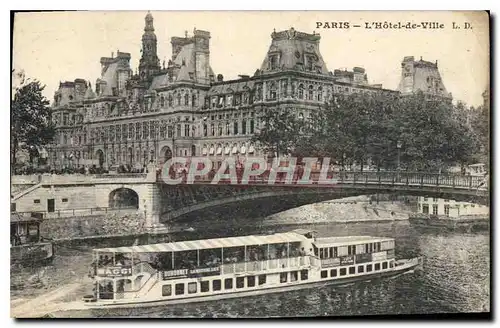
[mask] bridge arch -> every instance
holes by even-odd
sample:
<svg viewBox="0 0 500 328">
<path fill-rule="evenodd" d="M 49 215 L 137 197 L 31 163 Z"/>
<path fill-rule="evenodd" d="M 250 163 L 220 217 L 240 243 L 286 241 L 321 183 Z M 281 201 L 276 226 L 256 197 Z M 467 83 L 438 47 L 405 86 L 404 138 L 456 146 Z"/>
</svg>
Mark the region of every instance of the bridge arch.
<svg viewBox="0 0 500 328">
<path fill-rule="evenodd" d="M 137 192 L 131 189 L 127 188 L 119 188 L 112 191 L 109 195 L 109 208 L 134 208 L 139 209 L 139 197 Z"/>
</svg>

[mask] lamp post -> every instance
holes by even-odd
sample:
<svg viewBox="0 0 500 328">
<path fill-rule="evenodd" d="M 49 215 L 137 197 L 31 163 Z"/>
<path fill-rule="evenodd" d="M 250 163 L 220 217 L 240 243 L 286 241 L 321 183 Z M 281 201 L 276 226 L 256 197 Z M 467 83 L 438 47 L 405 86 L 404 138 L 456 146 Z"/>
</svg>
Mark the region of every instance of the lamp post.
<svg viewBox="0 0 500 328">
<path fill-rule="evenodd" d="M 397 147 L 397 180 L 399 183 L 400 179 L 400 168 L 401 170 L 400 164 L 400 160 L 401 152 L 402 142 L 399 140 L 398 140 L 396 145 Z"/>
</svg>

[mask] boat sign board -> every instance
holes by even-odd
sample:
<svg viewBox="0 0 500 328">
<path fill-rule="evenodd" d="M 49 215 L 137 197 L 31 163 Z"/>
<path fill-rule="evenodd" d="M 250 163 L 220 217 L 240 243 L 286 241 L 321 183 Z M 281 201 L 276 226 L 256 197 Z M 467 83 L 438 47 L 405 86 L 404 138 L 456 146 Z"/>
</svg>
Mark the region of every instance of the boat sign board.
<svg viewBox="0 0 500 328">
<path fill-rule="evenodd" d="M 200 276 L 204 276 L 219 275 L 220 273 L 220 267 L 218 266 L 216 267 L 201 268 L 193 269 L 184 269 L 165 271 L 162 272 L 163 280 L 166 280 L 180 277 L 184 276 L 189 277 L 195 276 L 199 277 Z"/>
<path fill-rule="evenodd" d="M 372 253 L 372 261 L 382 261 L 387 259 L 387 252 L 385 251 L 381 251 L 383 252 Z"/>
<path fill-rule="evenodd" d="M 340 258 L 332 258 L 328 259 L 322 259 L 321 262 L 321 266 L 326 268 L 327 267 L 332 267 L 339 266 L 340 264 Z"/>
<path fill-rule="evenodd" d="M 363 254 L 357 254 L 356 257 L 356 263 L 362 263 L 371 262 L 372 260 L 372 258 L 371 253 L 365 253 Z"/>
<path fill-rule="evenodd" d="M 343 265 L 349 265 L 354 264 L 354 256 L 345 256 L 340 258 L 340 264 Z"/>
<path fill-rule="evenodd" d="M 128 276 L 132 275 L 132 270 L 131 266 L 113 266 L 115 267 L 98 268 L 97 273 L 99 276 L 112 277 L 117 277 Z"/>
</svg>

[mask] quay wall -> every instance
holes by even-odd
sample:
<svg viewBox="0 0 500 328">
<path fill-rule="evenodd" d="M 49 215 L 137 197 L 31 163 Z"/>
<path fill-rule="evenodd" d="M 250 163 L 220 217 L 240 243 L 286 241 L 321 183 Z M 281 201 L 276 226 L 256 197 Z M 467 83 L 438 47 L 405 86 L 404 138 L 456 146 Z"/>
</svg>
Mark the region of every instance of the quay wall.
<svg viewBox="0 0 500 328">
<path fill-rule="evenodd" d="M 95 237 L 136 235 L 146 233 L 146 221 L 143 213 L 136 211 L 132 211 L 129 213 L 118 212 L 105 213 L 94 215 L 77 216 L 69 218 L 51 218 L 42 222 L 40 234 L 44 237 L 54 239 L 70 239 L 86 237 Z"/>
</svg>

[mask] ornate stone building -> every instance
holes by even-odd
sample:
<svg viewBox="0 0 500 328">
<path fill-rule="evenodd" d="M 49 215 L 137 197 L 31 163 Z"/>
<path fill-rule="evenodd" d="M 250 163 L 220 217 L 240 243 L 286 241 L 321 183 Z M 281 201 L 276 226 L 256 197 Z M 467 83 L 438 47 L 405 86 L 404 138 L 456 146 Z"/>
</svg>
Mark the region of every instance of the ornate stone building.
<svg viewBox="0 0 500 328">
<path fill-rule="evenodd" d="M 271 34 L 271 44 L 261 66 L 253 76 L 240 75 L 240 79 L 224 81 L 221 74 L 215 75 L 210 65 L 210 32 L 195 29 L 192 36 L 176 37 L 171 38 L 172 55 L 167 64 L 160 65 L 157 52 L 157 39 L 154 31 L 153 16 L 147 13 L 142 40 L 142 55 L 135 75 L 130 68 L 130 54 L 118 51 L 115 57 L 101 57 L 102 72 L 93 89 L 90 82 L 78 79 L 72 82 L 63 82 L 55 94 L 53 106 L 53 118 L 57 126 L 57 135 L 49 158 L 52 166 L 58 168 L 66 166 L 80 167 L 85 165 L 108 168 L 119 165 L 128 165 L 132 168 L 141 168 L 151 160 L 161 164 L 174 154 L 178 156 L 209 156 L 216 165 L 226 156 L 237 156 L 242 162 L 246 156 L 265 156 L 249 141 L 261 124 L 259 119 L 264 110 L 293 109 L 299 118 L 306 118 L 337 93 L 362 92 L 399 92 L 385 89 L 380 85 L 370 85 L 363 68 L 355 67 L 353 71 L 341 70 L 329 71 L 319 49 L 320 35 L 303 33 L 292 29 Z M 403 93 L 423 87 L 405 76 L 407 68 L 403 67 Z M 445 91 L 441 80 L 432 91 Z M 409 65 L 408 57 L 406 57 L 402 65 Z M 416 72 L 420 64 L 413 63 Z M 423 77 L 424 72 L 414 75 Z M 436 73 L 429 73 L 434 79 Z"/>
</svg>

